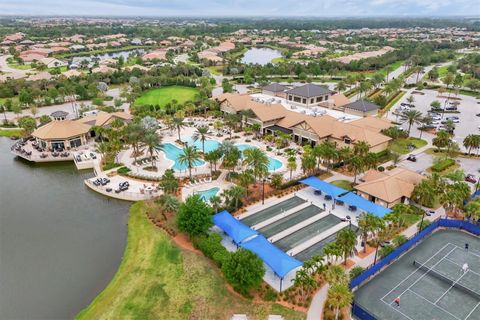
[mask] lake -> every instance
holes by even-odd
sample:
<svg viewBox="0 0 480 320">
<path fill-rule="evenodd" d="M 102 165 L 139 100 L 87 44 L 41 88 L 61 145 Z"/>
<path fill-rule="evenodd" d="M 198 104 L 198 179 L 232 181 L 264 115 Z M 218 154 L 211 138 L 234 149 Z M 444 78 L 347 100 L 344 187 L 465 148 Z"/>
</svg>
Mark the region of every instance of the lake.
<svg viewBox="0 0 480 320">
<path fill-rule="evenodd" d="M 10 152 L 11 140 L 0 137 L 0 319 L 71 319 L 82 309 L 86 307 L 106 286 L 114 275 L 121 261 L 126 242 L 129 203 L 104 198 L 84 187 L 83 179 L 93 176 L 91 172 L 78 172 L 72 163 L 35 165 L 15 158 Z"/>
<path fill-rule="evenodd" d="M 268 48 L 251 48 L 242 56 L 241 62 L 247 64 L 256 64 L 265 65 L 271 62 L 273 59 L 283 57 L 280 51 Z"/>
</svg>

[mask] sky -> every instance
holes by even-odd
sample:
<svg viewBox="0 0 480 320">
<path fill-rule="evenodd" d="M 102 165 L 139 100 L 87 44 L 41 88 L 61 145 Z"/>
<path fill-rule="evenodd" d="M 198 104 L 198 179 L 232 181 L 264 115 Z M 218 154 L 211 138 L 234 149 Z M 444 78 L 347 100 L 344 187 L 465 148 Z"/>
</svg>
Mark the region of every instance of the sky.
<svg viewBox="0 0 480 320">
<path fill-rule="evenodd" d="M 415 16 L 480 16 L 480 0 L 474 0 L 0 0 L 0 15 L 63 15 L 134 16 L 229 16 L 259 16 L 269 17 L 273 16 L 286 17 L 310 16 L 321 17 L 360 17 L 383 16 L 408 17 Z"/>
</svg>

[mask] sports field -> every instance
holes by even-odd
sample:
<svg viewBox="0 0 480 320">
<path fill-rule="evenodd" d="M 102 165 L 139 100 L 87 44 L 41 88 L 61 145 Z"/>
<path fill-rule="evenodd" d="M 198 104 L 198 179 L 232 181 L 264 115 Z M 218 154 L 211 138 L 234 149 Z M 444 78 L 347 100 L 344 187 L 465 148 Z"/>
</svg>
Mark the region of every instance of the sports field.
<svg viewBox="0 0 480 320">
<path fill-rule="evenodd" d="M 355 303 L 361 306 L 377 319 L 408 320 L 469 320 L 480 319 L 480 239 L 467 233 L 459 231 L 442 230 L 434 233 L 359 289 L 355 295 Z M 400 306 L 396 305 L 394 300 L 400 296 Z M 468 266 L 467 271 L 463 270 L 464 265 Z M 468 242 L 469 249 L 464 248 Z"/>
<path fill-rule="evenodd" d="M 169 86 L 150 90 L 144 93 L 135 101 L 135 105 L 157 105 L 163 107 L 167 104 L 175 100 L 180 104 L 182 104 L 188 101 L 193 101 L 195 96 L 198 92 L 198 89 L 190 87 L 178 86 Z"/>
</svg>

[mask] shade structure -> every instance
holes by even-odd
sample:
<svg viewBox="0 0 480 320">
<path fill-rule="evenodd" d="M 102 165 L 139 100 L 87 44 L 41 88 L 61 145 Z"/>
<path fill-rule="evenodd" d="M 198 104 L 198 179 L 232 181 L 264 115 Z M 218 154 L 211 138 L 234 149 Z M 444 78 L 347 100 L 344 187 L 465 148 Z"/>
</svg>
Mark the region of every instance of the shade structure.
<svg viewBox="0 0 480 320">
<path fill-rule="evenodd" d="M 350 205 L 356 206 L 362 210 L 373 214 L 379 217 L 382 217 L 387 214 L 391 212 L 391 209 L 386 208 L 382 206 L 376 204 L 352 192 L 350 192 L 338 198 L 340 200 Z"/>
<path fill-rule="evenodd" d="M 227 211 L 223 211 L 218 213 L 213 216 L 213 220 L 214 224 L 224 231 L 229 237 L 231 237 L 236 244 L 240 244 L 244 240 L 250 237 L 258 234 L 258 232 L 253 230 L 235 218 Z"/>
<path fill-rule="evenodd" d="M 240 246 L 253 252 L 259 256 L 280 278 L 284 278 L 289 272 L 298 267 L 302 266 L 302 262 L 288 255 L 284 252 L 271 243 L 262 235 L 259 235 L 243 243 Z"/>
<path fill-rule="evenodd" d="M 312 176 L 298 182 L 308 185 L 317 190 L 319 190 L 335 198 L 336 198 L 341 195 L 349 192 L 349 191 L 331 184 L 313 176 Z"/>
</svg>

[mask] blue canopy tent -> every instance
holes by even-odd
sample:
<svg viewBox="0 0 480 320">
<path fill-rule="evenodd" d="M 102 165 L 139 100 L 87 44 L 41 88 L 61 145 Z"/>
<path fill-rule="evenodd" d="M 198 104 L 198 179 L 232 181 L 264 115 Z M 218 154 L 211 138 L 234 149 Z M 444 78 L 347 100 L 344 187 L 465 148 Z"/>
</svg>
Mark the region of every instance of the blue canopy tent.
<svg viewBox="0 0 480 320">
<path fill-rule="evenodd" d="M 250 240 L 245 242 L 241 244 L 241 247 L 249 250 L 253 252 L 259 256 L 264 262 L 266 264 L 280 277 L 280 290 L 281 292 L 282 283 L 283 279 L 289 272 L 298 267 L 302 266 L 302 262 L 288 255 L 284 252 L 271 243 L 262 235 L 258 235 Z"/>
<path fill-rule="evenodd" d="M 310 186 L 315 189 L 323 192 L 328 195 L 332 196 L 333 198 L 337 199 L 337 197 L 341 195 L 349 192 L 349 191 L 331 184 L 324 181 L 316 177 L 312 176 L 298 182 Z"/>
<path fill-rule="evenodd" d="M 244 240 L 250 237 L 258 234 L 258 232 L 253 230 L 247 226 L 242 223 L 231 215 L 228 211 L 223 211 L 218 213 L 213 216 L 213 220 L 214 224 L 224 231 L 228 236 L 232 238 L 234 242 L 238 245 Z"/>
<path fill-rule="evenodd" d="M 376 204 L 362 197 L 351 192 L 349 192 L 338 199 L 348 204 L 353 205 L 357 207 L 366 212 L 369 212 L 379 217 L 383 217 L 386 214 L 390 213 L 391 209 L 386 208 L 382 206 Z"/>
</svg>

